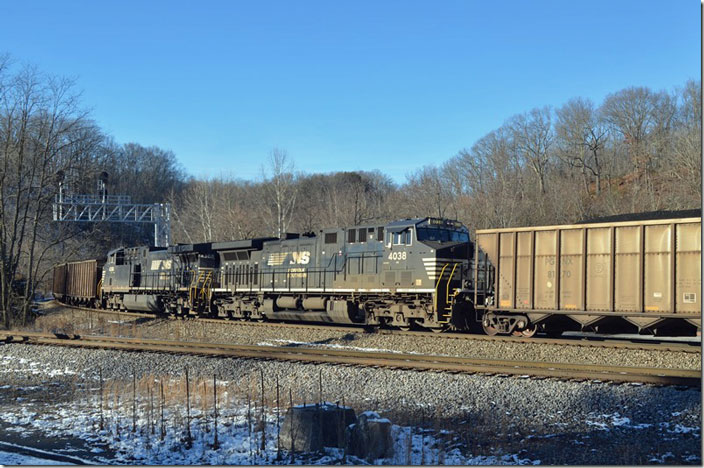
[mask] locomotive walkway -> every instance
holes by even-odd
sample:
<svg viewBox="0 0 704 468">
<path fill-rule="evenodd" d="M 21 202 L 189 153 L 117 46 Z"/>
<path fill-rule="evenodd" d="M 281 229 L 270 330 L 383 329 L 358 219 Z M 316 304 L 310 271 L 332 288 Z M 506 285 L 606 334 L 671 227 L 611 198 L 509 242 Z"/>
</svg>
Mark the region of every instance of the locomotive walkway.
<svg viewBox="0 0 704 468">
<path fill-rule="evenodd" d="M 348 350 L 334 350 L 293 346 L 280 347 L 253 345 L 241 345 L 94 336 L 86 336 L 16 331 L 0 332 L 0 342 L 134 351 L 185 354 L 255 359 L 291 361 L 309 363 L 327 363 L 331 364 L 426 371 L 479 374 L 527 376 L 573 380 L 594 380 L 604 382 L 637 382 L 664 385 L 675 385 L 697 387 L 701 386 L 701 372 L 697 370 L 610 366 L 588 364 L 554 363 L 508 360 L 474 359 L 462 357 Z"/>
</svg>

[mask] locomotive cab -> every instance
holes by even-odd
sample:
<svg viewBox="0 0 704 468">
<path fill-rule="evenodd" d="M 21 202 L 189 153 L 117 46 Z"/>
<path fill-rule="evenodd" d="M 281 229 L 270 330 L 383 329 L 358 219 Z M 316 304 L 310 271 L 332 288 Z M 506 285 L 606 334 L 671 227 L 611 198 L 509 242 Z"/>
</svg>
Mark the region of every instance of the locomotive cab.
<svg viewBox="0 0 704 468">
<path fill-rule="evenodd" d="M 430 217 L 400 220 L 390 223 L 386 227 L 381 277 L 382 287 L 387 288 L 391 294 L 404 299 L 387 310 L 379 311 L 385 322 L 403 329 L 413 324 L 436 330 L 447 328 L 458 311 L 460 305 L 464 306 L 468 296 L 463 289 L 464 279 L 467 275 L 471 252 L 468 229 L 458 221 Z"/>
</svg>

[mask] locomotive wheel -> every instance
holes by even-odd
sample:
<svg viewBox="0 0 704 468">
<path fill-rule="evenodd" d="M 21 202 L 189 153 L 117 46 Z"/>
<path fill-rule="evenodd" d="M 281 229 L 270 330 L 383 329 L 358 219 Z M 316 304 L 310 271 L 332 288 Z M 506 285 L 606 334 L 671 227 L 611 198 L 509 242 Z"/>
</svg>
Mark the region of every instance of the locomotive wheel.
<svg viewBox="0 0 704 468">
<path fill-rule="evenodd" d="M 445 328 L 430 328 L 428 329 L 434 333 L 441 333 L 446 330 L 445 329 Z"/>
<path fill-rule="evenodd" d="M 410 331 L 411 328 L 410 325 L 408 326 L 401 326 L 397 327 L 400 328 L 398 329 L 405 332 Z"/>
<path fill-rule="evenodd" d="M 496 328 L 489 325 L 485 324 L 485 321 L 482 321 L 482 326 L 483 330 L 487 335 L 492 336 L 496 335 L 498 334 L 498 330 Z"/>
</svg>

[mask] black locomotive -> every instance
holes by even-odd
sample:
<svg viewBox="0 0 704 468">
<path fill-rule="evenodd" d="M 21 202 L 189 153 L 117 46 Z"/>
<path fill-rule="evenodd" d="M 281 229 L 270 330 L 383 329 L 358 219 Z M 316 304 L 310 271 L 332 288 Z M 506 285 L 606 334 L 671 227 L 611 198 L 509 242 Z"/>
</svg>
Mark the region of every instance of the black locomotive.
<svg viewBox="0 0 704 468">
<path fill-rule="evenodd" d="M 474 251 L 467 228 L 457 221 L 437 218 L 404 219 L 383 225 L 373 224 L 343 228 L 325 229 L 310 235 L 287 234 L 284 238 L 262 238 L 223 242 L 175 245 L 167 248 L 143 247 L 119 248 L 109 252 L 96 286 L 94 304 L 100 308 L 157 312 L 182 316 L 191 315 L 260 320 L 311 321 L 371 325 L 388 325 L 404 328 L 414 325 L 440 331 L 452 325 L 462 329 L 471 313 L 474 289 L 471 283 L 470 262 Z"/>
</svg>

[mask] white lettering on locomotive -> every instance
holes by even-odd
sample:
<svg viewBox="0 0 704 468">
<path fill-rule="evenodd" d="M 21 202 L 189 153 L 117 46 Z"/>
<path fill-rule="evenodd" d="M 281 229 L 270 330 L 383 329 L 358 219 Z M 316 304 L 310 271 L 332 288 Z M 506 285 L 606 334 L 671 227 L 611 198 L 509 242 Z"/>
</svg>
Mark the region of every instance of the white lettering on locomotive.
<svg viewBox="0 0 704 468">
<path fill-rule="evenodd" d="M 389 260 L 406 260 L 408 254 L 404 251 L 398 252 L 399 251 L 395 252 L 391 252 L 388 257 Z"/>
<path fill-rule="evenodd" d="M 292 252 L 292 259 L 290 260 L 290 264 L 308 264 L 310 261 L 310 252 L 308 251 L 301 251 L 299 252 Z"/>
<path fill-rule="evenodd" d="M 307 276 L 307 272 L 305 268 L 291 268 L 287 271 L 289 271 L 289 277 L 292 278 L 304 278 Z"/>
<path fill-rule="evenodd" d="M 171 259 L 168 259 L 164 260 L 152 260 L 150 269 L 153 270 L 166 270 L 171 269 L 172 261 Z"/>
<path fill-rule="evenodd" d="M 300 264 L 304 265 L 310 263 L 310 251 L 298 251 L 296 252 L 291 252 L 291 259 L 289 260 L 289 264 Z M 267 263 L 270 266 L 278 266 L 283 264 L 289 254 L 288 252 L 282 252 L 280 253 L 273 253 L 269 255 Z"/>
</svg>

